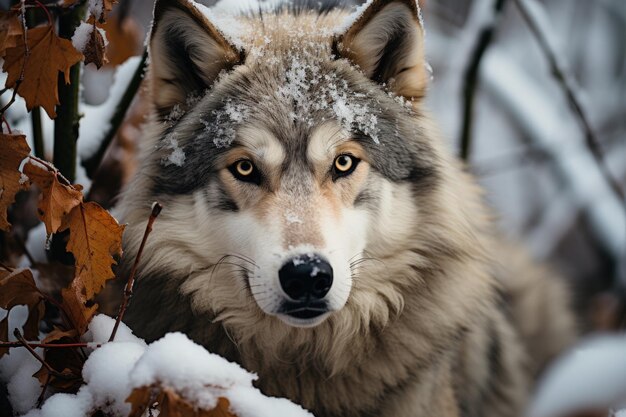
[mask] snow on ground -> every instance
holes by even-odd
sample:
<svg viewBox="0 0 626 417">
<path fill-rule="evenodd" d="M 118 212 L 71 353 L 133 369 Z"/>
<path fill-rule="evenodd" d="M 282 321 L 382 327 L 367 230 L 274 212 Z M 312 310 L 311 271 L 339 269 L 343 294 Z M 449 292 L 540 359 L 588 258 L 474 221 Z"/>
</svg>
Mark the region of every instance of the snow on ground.
<svg viewBox="0 0 626 417">
<path fill-rule="evenodd" d="M 149 345 L 132 334 L 131 330 L 122 324 L 119 329 L 114 342 L 107 342 L 115 322 L 109 316 L 99 315 L 94 318 L 84 339 L 95 344 L 82 370 L 85 383 L 76 395 L 59 393 L 49 396 L 40 409 L 33 409 L 41 389 L 38 382 L 32 375 L 41 365 L 24 349 L 14 349 L 0 361 L 0 379 L 8 384 L 9 398 L 16 412 L 25 413 L 25 417 L 89 417 L 95 409 L 99 409 L 113 416 L 126 417 L 130 411 L 130 404 L 126 402 L 133 389 L 154 385 L 170 388 L 192 404 L 209 409 L 214 408 L 220 396 L 229 399 L 231 410 L 239 417 L 313 417 L 310 413 L 285 399 L 266 397 L 252 385 L 255 375 L 217 355 L 210 353 L 180 333 L 171 333 Z M 22 318 L 19 310 L 16 319 Z"/>
<path fill-rule="evenodd" d="M 108 97 L 106 101 L 100 105 L 94 106 L 82 103 L 80 109 L 84 115 L 80 122 L 80 126 L 78 146 L 78 152 L 82 159 L 87 159 L 96 152 L 105 135 L 110 127 L 109 123 L 117 105 L 126 91 L 141 60 L 141 57 L 137 56 L 128 59 L 116 69 L 112 86 Z"/>
<path fill-rule="evenodd" d="M 530 407 L 528 415 L 532 417 L 548 417 L 568 415 L 581 410 L 600 410 L 610 408 L 626 408 L 626 335 L 606 335 L 592 337 L 585 340 L 564 355 L 553 364 L 539 385 L 536 397 Z"/>
</svg>

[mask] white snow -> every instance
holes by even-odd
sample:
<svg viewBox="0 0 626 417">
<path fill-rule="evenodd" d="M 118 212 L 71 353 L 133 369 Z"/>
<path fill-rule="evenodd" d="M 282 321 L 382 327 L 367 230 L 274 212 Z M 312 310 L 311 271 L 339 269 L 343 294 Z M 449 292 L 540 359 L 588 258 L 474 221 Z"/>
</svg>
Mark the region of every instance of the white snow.
<svg viewBox="0 0 626 417">
<path fill-rule="evenodd" d="M 92 36 L 94 25 L 82 21 L 80 25 L 76 29 L 71 39 L 73 45 L 79 52 L 84 53 L 86 47 L 90 37 Z"/>
<path fill-rule="evenodd" d="M 106 101 L 100 105 L 96 106 L 89 105 L 85 103 L 81 103 L 80 110 L 83 114 L 80 124 L 78 147 L 78 153 L 82 159 L 87 159 L 95 153 L 100 145 L 110 127 L 110 120 L 116 109 L 118 103 L 126 91 L 135 72 L 142 59 L 138 56 L 130 58 L 121 65 L 117 67 L 109 95 Z"/>
<path fill-rule="evenodd" d="M 104 0 L 88 0 L 88 12 L 95 17 L 96 20 L 100 20 L 101 17 L 104 12 Z"/>
<path fill-rule="evenodd" d="M 302 224 L 303 222 L 303 220 L 296 214 L 290 211 L 287 211 L 285 214 L 285 220 L 290 224 Z"/>
<path fill-rule="evenodd" d="M 540 383 L 536 396 L 529 410 L 528 417 L 550 417 L 573 414 L 575 411 L 616 408 L 622 408 L 626 406 L 626 335 L 606 335 L 593 337 L 582 342 L 553 364 L 546 375 Z"/>
<path fill-rule="evenodd" d="M 163 166 L 174 165 L 179 166 L 179 167 L 183 166 L 186 158 L 184 151 L 180 147 L 178 141 L 175 136 L 175 133 L 172 133 L 165 138 L 161 146 L 165 149 L 170 151 L 169 155 L 168 155 L 162 159 Z"/>
<path fill-rule="evenodd" d="M 0 361 L 0 379 L 8 383 L 9 399 L 15 411 L 28 417 L 88 417 L 96 410 L 101 410 L 114 417 L 126 417 L 130 411 L 130 404 L 126 402 L 133 389 L 156 385 L 171 389 L 196 406 L 210 409 L 215 406 L 219 397 L 227 398 L 238 417 L 313 417 L 310 413 L 285 399 L 266 397 L 251 384 L 257 377 L 239 366 L 217 355 L 210 353 L 180 333 L 171 333 L 149 345 L 132 334 L 129 328 L 121 324 L 114 342 L 107 342 L 115 322 L 112 318 L 99 314 L 92 321 L 84 337 L 84 341 L 103 344 L 91 352 L 83 368 L 82 373 L 85 383 L 75 395 L 56 393 L 46 399 L 41 409 L 33 409 L 41 390 L 39 383 L 32 375 L 41 366 L 26 349 L 14 349 Z M 16 307 L 18 319 L 25 319 L 27 311 L 21 311 Z"/>
</svg>

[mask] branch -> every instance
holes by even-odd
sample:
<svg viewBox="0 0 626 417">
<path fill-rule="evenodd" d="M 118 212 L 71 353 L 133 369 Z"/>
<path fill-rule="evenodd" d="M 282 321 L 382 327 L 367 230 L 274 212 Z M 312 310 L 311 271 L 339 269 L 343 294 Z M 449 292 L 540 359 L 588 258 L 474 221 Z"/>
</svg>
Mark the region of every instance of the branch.
<svg viewBox="0 0 626 417">
<path fill-rule="evenodd" d="M 0 342 L 0 348 L 12 348 L 25 347 L 34 349 L 37 348 L 43 348 L 47 349 L 54 348 L 62 349 L 77 348 L 98 348 L 102 346 L 101 344 L 87 343 L 82 342 L 80 343 L 58 344 L 54 344 L 38 342 L 30 342 L 23 340 L 25 341 L 13 342 Z"/>
<path fill-rule="evenodd" d="M 494 0 L 493 7 L 493 18 L 491 22 L 481 30 L 479 37 L 465 72 L 465 78 L 463 90 L 464 97 L 463 116 L 462 127 L 460 141 L 460 156 L 465 162 L 469 159 L 471 148 L 472 136 L 473 114 L 475 94 L 478 86 L 478 79 L 481 62 L 485 54 L 493 40 L 496 28 L 502 14 L 504 8 L 505 0 Z"/>
<path fill-rule="evenodd" d="M 532 0 L 515 0 L 515 3 L 519 10 L 523 18 L 537 41 L 542 52 L 548 61 L 555 79 L 565 94 L 571 106 L 583 129 L 587 146 L 592 154 L 599 169 L 605 180 L 626 212 L 626 203 L 625 196 L 620 184 L 610 171 L 604 160 L 602 151 L 599 140 L 591 126 L 589 119 L 577 94 L 573 79 L 568 73 L 566 68 L 559 60 L 552 46 L 549 41 L 548 36 L 541 25 L 538 18 L 531 10 L 531 3 L 534 10 L 542 11 L 541 6 Z"/>
<path fill-rule="evenodd" d="M 31 119 L 33 132 L 34 152 L 35 155 L 40 158 L 45 158 L 45 150 L 44 146 L 42 126 L 41 119 L 41 111 L 40 107 L 34 107 L 31 112 Z"/>
<path fill-rule="evenodd" d="M 110 127 L 103 138 L 96 152 L 82 163 L 89 178 L 93 178 L 102 161 L 107 150 L 115 137 L 136 94 L 140 86 L 144 76 L 147 65 L 147 49 L 144 50 L 141 60 L 123 96 L 122 96 L 110 121 Z"/>
<path fill-rule="evenodd" d="M 53 161 L 58 170 L 72 183 L 75 181 L 77 149 L 80 116 L 79 111 L 79 98 L 81 61 L 70 67 L 70 84 L 66 84 L 63 73 L 58 75 L 58 94 L 60 103 L 56 108 L 57 115 L 54 125 L 54 150 Z M 60 37 L 70 40 L 84 15 L 86 4 L 85 3 L 60 15 L 58 19 L 59 27 L 58 33 Z"/>
<path fill-rule="evenodd" d="M 148 237 L 151 232 L 154 222 L 162 210 L 162 206 L 158 202 L 154 202 L 152 207 L 152 211 L 147 224 L 140 246 L 133 265 L 130 272 L 129 277 L 124 290 L 124 296 L 112 333 L 108 342 L 112 342 L 115 338 L 119 325 L 122 320 L 129 302 L 133 294 L 133 288 L 136 271 Z"/>
</svg>

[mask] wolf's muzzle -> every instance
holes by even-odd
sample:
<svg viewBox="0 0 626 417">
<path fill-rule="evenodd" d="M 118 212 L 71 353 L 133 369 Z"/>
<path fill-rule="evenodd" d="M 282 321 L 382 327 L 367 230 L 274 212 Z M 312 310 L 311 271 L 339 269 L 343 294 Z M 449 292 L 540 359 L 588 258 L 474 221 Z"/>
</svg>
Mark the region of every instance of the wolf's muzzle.
<svg viewBox="0 0 626 417">
<path fill-rule="evenodd" d="M 311 254 L 296 256 L 283 265 L 279 272 L 279 278 L 282 289 L 292 301 L 306 303 L 323 299 L 330 290 L 333 282 L 333 270 L 330 264 L 317 255 Z"/>
</svg>

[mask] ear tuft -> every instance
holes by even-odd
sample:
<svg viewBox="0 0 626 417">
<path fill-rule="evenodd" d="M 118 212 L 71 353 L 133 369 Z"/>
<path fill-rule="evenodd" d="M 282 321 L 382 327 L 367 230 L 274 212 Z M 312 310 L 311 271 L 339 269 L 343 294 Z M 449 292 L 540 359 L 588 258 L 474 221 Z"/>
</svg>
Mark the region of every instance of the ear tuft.
<svg viewBox="0 0 626 417">
<path fill-rule="evenodd" d="M 184 106 L 190 96 L 197 95 L 210 88 L 220 73 L 244 61 L 244 53 L 225 38 L 217 28 L 190 0 L 156 0 L 153 24 L 150 37 L 150 69 L 153 99 L 160 118 L 166 117 L 176 105 Z"/>
<path fill-rule="evenodd" d="M 421 98 L 425 93 L 429 77 L 424 54 L 424 32 L 421 19 L 421 15 L 417 0 L 372 0 L 364 9 L 359 11 L 356 18 L 350 17 L 350 26 L 335 38 L 333 48 L 340 57 L 346 58 L 356 65 L 371 79 L 382 84 L 387 84 L 392 91 L 407 98 Z"/>
</svg>

